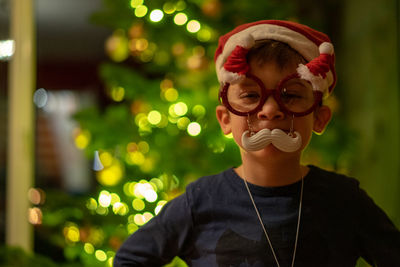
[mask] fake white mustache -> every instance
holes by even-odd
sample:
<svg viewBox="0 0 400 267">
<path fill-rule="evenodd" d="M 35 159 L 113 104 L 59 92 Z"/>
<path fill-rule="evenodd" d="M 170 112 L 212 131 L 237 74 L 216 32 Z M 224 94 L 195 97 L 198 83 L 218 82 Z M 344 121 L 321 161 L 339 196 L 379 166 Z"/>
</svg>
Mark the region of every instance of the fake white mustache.
<svg viewBox="0 0 400 267">
<path fill-rule="evenodd" d="M 273 129 L 272 131 L 269 129 L 263 129 L 258 132 L 250 136 L 250 131 L 248 130 L 243 133 L 241 141 L 242 141 L 242 147 L 247 151 L 257 151 L 262 149 L 268 145 L 272 143 L 275 147 L 284 152 L 292 152 L 296 151 L 301 147 L 302 143 L 302 139 L 300 134 L 296 130 L 292 136 L 279 129 Z"/>
</svg>

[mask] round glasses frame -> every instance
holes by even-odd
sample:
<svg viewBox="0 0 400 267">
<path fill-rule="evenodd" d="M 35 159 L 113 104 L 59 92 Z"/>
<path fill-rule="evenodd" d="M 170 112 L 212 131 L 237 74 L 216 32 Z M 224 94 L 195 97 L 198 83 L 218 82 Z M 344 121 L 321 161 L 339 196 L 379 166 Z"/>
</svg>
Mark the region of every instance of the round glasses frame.
<svg viewBox="0 0 400 267">
<path fill-rule="evenodd" d="M 288 115 L 298 117 L 304 116 L 309 114 L 314 111 L 321 101 L 323 96 L 322 92 L 318 91 L 313 91 L 315 100 L 313 105 L 308 109 L 302 112 L 294 112 L 287 109 L 284 104 L 281 98 L 281 91 L 283 86 L 288 80 L 296 78 L 300 78 L 299 74 L 295 73 L 291 74 L 284 78 L 280 81 L 275 89 L 266 89 L 263 82 L 256 76 L 252 74 L 248 73 L 246 77 L 253 80 L 260 86 L 261 90 L 261 96 L 260 103 L 254 109 L 247 112 L 243 112 L 235 110 L 230 104 L 228 100 L 227 94 L 230 84 L 231 83 L 226 83 L 220 92 L 219 95 L 220 102 L 231 112 L 237 115 L 242 116 L 246 116 L 251 115 L 261 110 L 269 96 L 272 95 L 276 101 L 280 108 L 282 112 Z"/>
</svg>

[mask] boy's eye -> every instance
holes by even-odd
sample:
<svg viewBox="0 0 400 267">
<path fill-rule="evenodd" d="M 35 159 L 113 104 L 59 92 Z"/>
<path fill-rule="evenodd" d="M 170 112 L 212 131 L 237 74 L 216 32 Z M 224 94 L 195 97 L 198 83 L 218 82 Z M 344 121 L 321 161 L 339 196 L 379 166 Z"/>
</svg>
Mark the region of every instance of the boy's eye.
<svg viewBox="0 0 400 267">
<path fill-rule="evenodd" d="M 281 94 L 281 98 L 282 97 L 285 99 L 299 99 L 303 98 L 303 94 L 302 94 L 297 90 L 289 90 L 285 88 L 284 88 Z"/>
<path fill-rule="evenodd" d="M 240 98 L 245 99 L 245 98 L 250 99 L 256 99 L 260 97 L 259 93 L 257 92 L 247 92 L 242 94 L 241 93 Z"/>
</svg>

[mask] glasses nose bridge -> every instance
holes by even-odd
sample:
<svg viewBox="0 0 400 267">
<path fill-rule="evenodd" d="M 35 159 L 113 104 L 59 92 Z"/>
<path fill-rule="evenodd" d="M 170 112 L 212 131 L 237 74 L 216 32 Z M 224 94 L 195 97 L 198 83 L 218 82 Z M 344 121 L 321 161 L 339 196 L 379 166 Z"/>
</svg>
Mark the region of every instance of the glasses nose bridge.
<svg viewBox="0 0 400 267">
<path fill-rule="evenodd" d="M 263 101 L 262 99 L 263 105 L 262 105 L 263 107 L 268 100 L 270 96 L 271 97 L 272 96 L 277 104 L 279 105 L 279 103 L 277 95 L 277 91 L 276 87 L 275 89 L 270 89 L 264 88 L 264 96 Z"/>
</svg>

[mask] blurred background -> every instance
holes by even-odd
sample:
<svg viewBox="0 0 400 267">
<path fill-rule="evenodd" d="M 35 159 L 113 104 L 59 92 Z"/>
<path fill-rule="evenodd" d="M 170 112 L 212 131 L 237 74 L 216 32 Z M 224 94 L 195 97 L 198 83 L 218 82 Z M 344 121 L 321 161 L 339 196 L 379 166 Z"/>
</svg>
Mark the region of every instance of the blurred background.
<svg viewBox="0 0 400 267">
<path fill-rule="evenodd" d="M 240 24 L 262 19 L 286 19 L 306 24 L 328 34 L 336 47 L 338 83 L 329 103 L 334 111 L 334 116 L 324 135 L 314 137 L 303 158 L 305 164 L 313 164 L 355 177 L 399 228 L 400 224 L 400 40 L 400 6 L 397 0 L 346 1 L 280 0 L 245 1 L 239 0 L 38 0 L 34 1 L 0 0 L 0 266 L 111 266 L 115 252 L 126 237 L 155 216 L 167 201 L 182 193 L 186 185 L 201 176 L 218 172 L 241 162 L 232 138 L 221 133 L 214 114 L 217 101 L 218 83 L 215 76 L 213 58 L 219 36 Z M 168 266 L 185 266 L 178 258 Z M 368 266 L 361 259 L 358 266 Z"/>
</svg>

